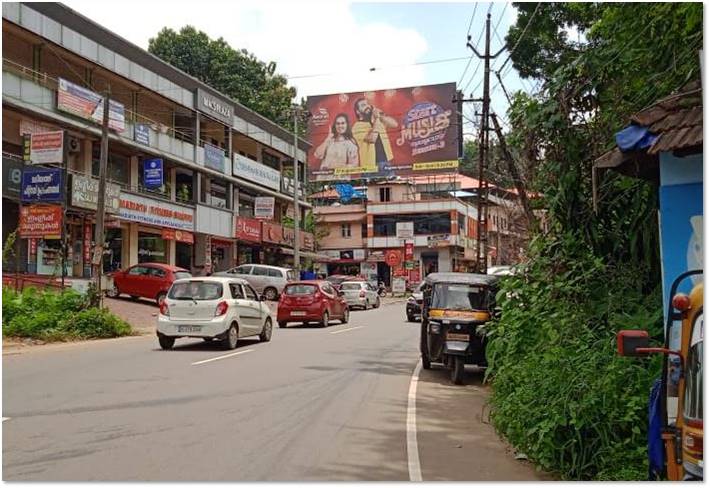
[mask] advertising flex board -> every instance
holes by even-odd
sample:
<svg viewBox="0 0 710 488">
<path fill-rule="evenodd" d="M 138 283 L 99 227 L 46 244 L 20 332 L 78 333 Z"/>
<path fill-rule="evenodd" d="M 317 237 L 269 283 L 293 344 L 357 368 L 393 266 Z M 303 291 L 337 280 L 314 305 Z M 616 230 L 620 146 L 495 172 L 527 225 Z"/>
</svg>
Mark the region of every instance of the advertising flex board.
<svg viewBox="0 0 710 488">
<path fill-rule="evenodd" d="M 62 216 L 62 207 L 59 205 L 29 205 L 20 207 L 20 218 L 19 229 L 20 237 L 25 238 L 32 238 L 57 239 L 61 236 Z"/>
<path fill-rule="evenodd" d="M 99 189 L 99 180 L 85 175 L 73 174 L 71 177 L 71 202 L 72 206 L 93 210 L 97 210 Z M 105 209 L 106 213 L 115 214 L 119 212 L 119 207 L 121 187 L 115 183 L 107 182 L 106 186 Z"/>
<path fill-rule="evenodd" d="M 190 231 L 194 231 L 195 212 L 192 208 L 184 207 L 165 202 L 123 192 L 121 191 L 119 217 L 122 219 L 152 225 Z"/>
<path fill-rule="evenodd" d="M 261 242 L 262 238 L 261 227 L 261 221 L 254 219 L 240 216 L 236 218 L 236 230 L 235 235 L 238 239 L 251 242 Z"/>
<path fill-rule="evenodd" d="M 275 201 L 275 197 L 255 197 L 254 202 L 254 217 L 258 219 L 273 219 L 274 215 Z"/>
<path fill-rule="evenodd" d="M 256 161 L 250 159 L 239 154 L 234 154 L 233 169 L 233 175 L 240 178 L 259 184 L 277 191 L 279 191 L 281 183 L 281 176 L 280 172 Z"/>
<path fill-rule="evenodd" d="M 35 133 L 30 135 L 30 164 L 62 163 L 64 154 L 64 132 L 60 130 L 61 131 L 41 132 Z"/>
<path fill-rule="evenodd" d="M 103 97 L 97 93 L 61 78 L 59 78 L 58 83 L 57 109 L 73 115 L 87 119 L 99 124 L 103 122 Z M 125 129 L 125 108 L 123 104 L 109 99 L 109 128 L 118 132 L 123 132 Z"/>
<path fill-rule="evenodd" d="M 386 177 L 400 175 L 424 175 L 433 173 L 457 171 L 458 165 L 460 133 L 457 112 L 455 82 L 443 84 L 364 92 L 345 93 L 308 97 L 307 108 L 312 115 L 308 123 L 308 140 L 312 145 L 307 158 L 310 181 L 345 180 L 373 177 Z"/>
<path fill-rule="evenodd" d="M 22 173 L 21 201 L 26 203 L 33 202 L 61 202 L 63 196 L 62 173 L 62 169 L 51 169 L 25 168 Z"/>
</svg>

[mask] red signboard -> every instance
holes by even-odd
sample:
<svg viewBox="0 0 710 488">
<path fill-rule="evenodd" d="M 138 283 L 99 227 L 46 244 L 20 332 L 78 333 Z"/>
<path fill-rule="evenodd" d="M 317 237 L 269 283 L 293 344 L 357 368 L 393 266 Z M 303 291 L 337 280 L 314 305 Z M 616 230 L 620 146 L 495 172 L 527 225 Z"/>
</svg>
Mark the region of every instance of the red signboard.
<svg viewBox="0 0 710 488">
<path fill-rule="evenodd" d="M 452 102 L 456 95 L 456 83 L 443 84 L 364 92 L 345 93 L 308 97 L 307 108 L 312 115 L 308 123 L 308 139 L 312 146 L 308 153 L 307 162 L 311 181 L 360 179 L 364 177 L 402 175 L 423 175 L 457 170 L 461 127 L 456 103 Z"/>
<path fill-rule="evenodd" d="M 29 239 L 29 253 L 30 257 L 32 257 L 36 256 L 37 252 L 37 239 L 31 238 L 33 239 Z"/>
<path fill-rule="evenodd" d="M 251 242 L 261 242 L 262 232 L 261 221 L 252 218 L 242 217 L 236 217 L 236 231 L 235 235 L 238 239 Z"/>
<path fill-rule="evenodd" d="M 31 205 L 29 206 L 22 206 L 20 210 L 20 220 L 19 229 L 20 237 L 25 238 L 43 238 L 47 239 L 52 238 L 56 239 L 60 238 L 62 225 L 62 208 L 58 205 Z"/>
<path fill-rule="evenodd" d="M 404 260 L 407 261 L 412 261 L 414 258 L 414 244 L 412 243 L 405 243 L 404 248 Z"/>
<path fill-rule="evenodd" d="M 420 270 L 421 269 L 417 268 L 409 271 L 409 274 L 410 282 L 415 283 L 417 283 L 421 281 L 421 277 Z"/>
<path fill-rule="evenodd" d="M 85 224 L 84 229 L 83 257 L 84 263 L 86 264 L 90 264 L 91 258 L 91 253 L 92 231 L 92 226 L 89 222 L 89 224 Z"/>
<path fill-rule="evenodd" d="M 300 234 L 300 241 L 301 247 L 305 250 L 310 251 L 314 250 L 315 246 L 315 239 L 313 233 L 303 232 L 303 230 Z"/>
<path fill-rule="evenodd" d="M 162 238 L 168 240 L 174 240 L 180 242 L 191 244 L 194 244 L 194 235 L 189 232 L 171 229 L 162 229 Z"/>
<path fill-rule="evenodd" d="M 385 263 L 391 267 L 398 267 L 402 263 L 402 259 L 401 252 L 397 250 L 388 250 L 385 255 Z"/>
<path fill-rule="evenodd" d="M 281 225 L 271 222 L 262 222 L 262 237 L 263 241 L 271 243 L 280 244 L 284 243 L 283 229 Z"/>
</svg>

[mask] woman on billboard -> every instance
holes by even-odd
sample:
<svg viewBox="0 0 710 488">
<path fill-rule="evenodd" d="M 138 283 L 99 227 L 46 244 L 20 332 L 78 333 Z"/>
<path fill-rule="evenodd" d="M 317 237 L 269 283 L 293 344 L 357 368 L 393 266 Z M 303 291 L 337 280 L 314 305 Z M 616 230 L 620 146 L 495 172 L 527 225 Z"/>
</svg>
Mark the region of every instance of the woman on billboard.
<svg viewBox="0 0 710 488">
<path fill-rule="evenodd" d="M 353 136 L 348 116 L 343 113 L 339 113 L 335 118 L 331 128 L 326 138 L 314 151 L 314 156 L 322 162 L 320 166 L 321 170 L 338 168 L 355 167 L 359 167 L 359 161 L 358 146 Z"/>
</svg>

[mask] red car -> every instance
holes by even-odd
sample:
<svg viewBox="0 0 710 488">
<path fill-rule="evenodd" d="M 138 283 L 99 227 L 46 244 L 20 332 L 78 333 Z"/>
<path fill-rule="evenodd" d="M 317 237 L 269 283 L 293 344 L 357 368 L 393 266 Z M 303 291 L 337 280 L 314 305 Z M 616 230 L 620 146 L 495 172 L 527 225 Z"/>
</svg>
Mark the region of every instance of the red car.
<svg viewBox="0 0 710 488">
<path fill-rule="evenodd" d="M 331 319 L 338 319 L 343 325 L 349 321 L 349 308 L 344 298 L 328 281 L 308 281 L 291 282 L 286 285 L 279 300 L 278 306 L 277 321 L 280 327 L 285 328 L 289 322 L 301 322 L 305 324 L 316 322 L 322 327 L 327 327 Z"/>
<path fill-rule="evenodd" d="M 141 297 L 153 299 L 159 304 L 166 295 L 173 282 L 178 279 L 190 278 L 191 274 L 185 269 L 160 263 L 142 263 L 130 267 L 123 271 L 119 271 L 113 274 L 113 288 L 107 291 L 107 295 L 111 297 L 117 297 L 122 294 L 130 295 L 134 299 Z"/>
</svg>

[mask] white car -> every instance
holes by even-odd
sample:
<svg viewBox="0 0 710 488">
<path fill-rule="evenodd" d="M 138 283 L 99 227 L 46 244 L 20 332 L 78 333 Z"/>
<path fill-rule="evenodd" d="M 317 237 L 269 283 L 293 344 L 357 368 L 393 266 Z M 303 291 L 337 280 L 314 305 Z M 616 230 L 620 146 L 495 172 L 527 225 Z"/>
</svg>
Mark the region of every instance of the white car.
<svg viewBox="0 0 710 488">
<path fill-rule="evenodd" d="M 216 339 L 220 340 L 226 349 L 235 349 L 239 338 L 257 336 L 263 342 L 268 342 L 271 338 L 273 327 L 269 307 L 259 296 L 251 285 L 242 279 L 218 277 L 201 277 L 177 280 L 172 285 L 165 299 L 161 302 L 157 323 L 157 335 L 161 348 L 167 350 L 172 348 L 177 338 L 186 337 L 201 338 L 206 341 Z"/>
<path fill-rule="evenodd" d="M 296 274 L 292 269 L 260 264 L 245 264 L 226 271 L 215 273 L 214 276 L 241 278 L 245 280 L 269 301 L 274 301 L 278 299 L 287 283 L 296 280 Z"/>
<path fill-rule="evenodd" d="M 371 307 L 378 308 L 380 305 L 380 298 L 375 287 L 365 281 L 343 281 L 340 286 L 340 290 L 343 294 L 343 296 L 350 308 L 357 307 L 362 307 L 365 311 Z"/>
</svg>

